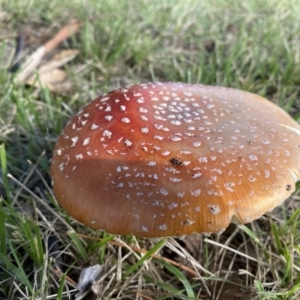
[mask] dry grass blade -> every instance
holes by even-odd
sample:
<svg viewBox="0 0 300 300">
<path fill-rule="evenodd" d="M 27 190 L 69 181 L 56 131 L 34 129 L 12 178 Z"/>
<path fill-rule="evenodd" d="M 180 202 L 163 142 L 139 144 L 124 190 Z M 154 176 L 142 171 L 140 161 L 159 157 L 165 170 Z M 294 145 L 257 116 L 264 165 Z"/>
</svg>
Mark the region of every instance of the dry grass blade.
<svg viewBox="0 0 300 300">
<path fill-rule="evenodd" d="M 37 68 L 45 54 L 45 49 L 43 45 L 36 50 L 28 57 L 24 63 L 24 67 L 21 70 L 17 75 L 15 79 L 15 82 L 18 83 L 23 83 L 33 71 Z"/>
<path fill-rule="evenodd" d="M 300 209 L 299 182 L 293 196 L 278 209 L 247 225 L 248 233 L 243 227 L 232 225 L 222 234 L 211 236 L 204 240 L 203 236 L 171 240 L 154 256 L 147 250 L 156 245 L 155 240 L 143 239 L 135 240 L 132 236 L 116 237 L 90 229 L 75 221 L 56 203 L 51 186 L 50 167 L 54 144 L 69 118 L 88 102 L 100 95 L 124 85 L 150 81 L 196 83 L 231 87 L 261 95 L 276 103 L 300 122 L 300 72 L 299 63 L 300 1 L 294 0 L 245 1 L 223 0 L 204 1 L 184 0 L 163 1 L 157 0 L 122 1 L 118 0 L 102 1 L 17 1 L 3 0 L 0 5 L 0 138 L 5 159 L 0 172 L 0 242 L 1 246 L 0 299 L 44 299 L 75 300 L 76 286 L 81 271 L 84 267 L 98 263 L 104 266 L 104 272 L 82 299 L 149 299 L 258 300 L 300 300 Z M 67 67 L 64 58 L 73 56 L 64 51 L 62 58 L 53 58 L 66 46 L 78 49 L 79 54 Z M 73 229 L 84 237 L 77 237 L 84 248 L 86 256 L 66 232 Z M 45 89 L 41 83 L 65 78 L 67 72 L 67 79 Z M 32 74 L 37 75 L 35 87 L 25 83 Z M 287 152 L 275 158 L 284 161 Z M 274 170 L 274 179 L 284 169 Z M 124 276 L 131 267 L 136 267 L 128 276 Z M 295 140 L 290 139 L 287 144 L 296 146 Z M 24 50 L 20 61 L 18 47 Z M 234 161 L 228 162 L 228 175 Z M 210 295 L 205 288 L 200 276 L 209 289 Z M 64 44 L 60 42 L 73 34 Z M 22 31 L 17 37 L 18 27 Z"/>
<path fill-rule="evenodd" d="M 22 183 L 15 178 L 10 174 L 8 174 L 8 178 L 18 185 L 25 191 L 35 199 L 39 204 L 43 206 L 61 222 L 65 225 L 68 229 L 69 230 L 73 231 L 73 229 L 64 219 L 47 204 L 44 200 L 39 197 L 29 189 Z"/>
<path fill-rule="evenodd" d="M 210 239 L 206 238 L 205 237 L 204 242 L 223 248 L 224 248 L 230 251 L 248 259 L 253 261 L 261 265 L 266 265 L 268 264 L 255 258 L 245 254 L 245 253 L 238 251 L 230 247 L 214 241 Z"/>
<path fill-rule="evenodd" d="M 194 277 L 198 278 L 199 276 L 199 274 L 190 268 L 186 266 L 176 262 L 174 260 L 164 257 L 163 257 L 158 254 L 154 254 L 150 256 L 160 260 L 164 260 L 173 265 L 184 270 Z M 127 248 L 134 252 L 136 252 L 142 254 L 146 254 L 147 252 L 147 250 L 142 249 L 125 244 L 127 243 L 122 242 L 112 241 L 108 241 L 109 244 Z M 87 239 L 89 239 L 101 241 L 103 240 L 100 238 L 89 236 L 82 234 L 77 233 L 78 236 Z"/>
<path fill-rule="evenodd" d="M 77 284 L 71 277 L 67 276 L 66 275 L 66 280 L 72 285 L 75 287 Z M 61 277 L 63 274 L 61 270 L 56 269 L 52 271 L 56 276 Z"/>
</svg>

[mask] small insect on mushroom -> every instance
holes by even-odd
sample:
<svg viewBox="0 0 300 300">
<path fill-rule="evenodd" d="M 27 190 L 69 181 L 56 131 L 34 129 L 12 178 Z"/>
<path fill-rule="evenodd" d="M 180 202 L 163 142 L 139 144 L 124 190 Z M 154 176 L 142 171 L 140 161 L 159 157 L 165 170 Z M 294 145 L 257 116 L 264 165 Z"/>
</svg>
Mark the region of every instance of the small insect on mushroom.
<svg viewBox="0 0 300 300">
<path fill-rule="evenodd" d="M 54 185 L 54 191 L 58 201 L 75 219 L 93 228 L 105 230 L 110 233 L 125 235 L 130 234 L 147 237 L 180 236 L 196 232 L 214 233 L 222 231 L 233 221 L 242 223 L 250 222 L 279 205 L 295 191 L 295 182 L 299 180 L 300 160 L 300 126 L 284 111 L 264 98 L 250 93 L 228 88 L 177 83 L 147 83 L 129 86 L 111 92 L 96 99 L 73 117 L 60 136 L 55 147 L 51 169 Z"/>
<path fill-rule="evenodd" d="M 169 160 L 174 166 L 178 166 L 183 164 L 181 161 L 176 158 L 172 158 Z"/>
</svg>

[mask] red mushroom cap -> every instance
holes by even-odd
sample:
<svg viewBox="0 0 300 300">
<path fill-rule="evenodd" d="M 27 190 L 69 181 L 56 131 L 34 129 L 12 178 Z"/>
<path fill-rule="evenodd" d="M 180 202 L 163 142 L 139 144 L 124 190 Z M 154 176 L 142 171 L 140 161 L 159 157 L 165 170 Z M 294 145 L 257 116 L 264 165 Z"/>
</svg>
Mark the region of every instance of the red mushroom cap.
<svg viewBox="0 0 300 300">
<path fill-rule="evenodd" d="M 72 118 L 63 131 L 56 144 L 51 170 L 54 184 L 54 191 L 58 201 L 75 219 L 93 228 L 102 229 L 110 233 L 126 235 L 130 234 L 147 237 L 179 236 L 196 232 L 212 233 L 224 230 L 231 221 L 243 223 L 250 222 L 279 205 L 295 190 L 295 182 L 299 179 L 300 161 L 300 126 L 284 111 L 264 98 L 250 93 L 228 88 L 176 83 L 149 83 L 135 85 L 119 89 L 97 98 Z"/>
</svg>

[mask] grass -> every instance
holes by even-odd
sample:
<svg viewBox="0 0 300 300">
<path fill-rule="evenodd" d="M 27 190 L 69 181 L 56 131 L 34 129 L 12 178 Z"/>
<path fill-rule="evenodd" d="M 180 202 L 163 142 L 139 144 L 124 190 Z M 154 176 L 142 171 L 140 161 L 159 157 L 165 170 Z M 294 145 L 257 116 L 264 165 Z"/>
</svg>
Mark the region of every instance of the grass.
<svg viewBox="0 0 300 300">
<path fill-rule="evenodd" d="M 144 81 L 177 81 L 228 86 L 250 91 L 265 96 L 288 111 L 296 120 L 300 121 L 300 38 L 300 3 L 296 0 L 239 1 L 233 0 L 194 1 L 190 0 L 158 1 L 137 0 L 81 1 L 0 0 L 0 33 L 0 152 L 1 164 L 0 199 L 0 298 L 7 299 L 73 299 L 77 293 L 76 286 L 82 268 L 99 263 L 105 271 L 93 286 L 93 291 L 80 299 L 92 299 L 92 293 L 98 299 L 267 299 L 300 299 L 300 200 L 298 191 L 279 208 L 247 226 L 230 226 L 224 234 L 207 237 L 194 235 L 181 240 L 169 239 L 165 242 L 127 237 L 117 237 L 88 229 L 72 219 L 58 205 L 52 192 L 49 168 L 52 152 L 56 139 L 69 118 L 84 105 L 100 94 L 125 84 Z M 14 47 L 14 36 L 20 27 L 26 34 L 25 50 L 32 51 L 49 38 L 61 27 L 73 18 L 85 23 L 78 34 L 62 44 L 60 48 L 74 48 L 79 50 L 79 56 L 65 67 L 73 87 L 67 91 L 51 92 L 46 88 L 15 84 L 14 75 L 7 71 L 12 51 L 7 51 L 10 44 Z"/>
</svg>

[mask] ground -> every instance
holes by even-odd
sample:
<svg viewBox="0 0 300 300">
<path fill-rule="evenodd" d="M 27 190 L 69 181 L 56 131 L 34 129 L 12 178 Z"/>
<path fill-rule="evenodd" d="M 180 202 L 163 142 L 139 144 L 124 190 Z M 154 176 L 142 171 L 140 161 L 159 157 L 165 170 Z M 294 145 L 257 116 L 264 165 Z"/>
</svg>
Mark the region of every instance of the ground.
<svg viewBox="0 0 300 300">
<path fill-rule="evenodd" d="M 1 171 L 0 186 L 0 298 L 5 299 L 74 299 L 78 292 L 76 286 L 82 268 L 100 263 L 105 270 L 82 299 L 299 299 L 300 279 L 299 252 L 300 200 L 298 190 L 278 208 L 252 223 L 244 226 L 231 225 L 223 234 L 207 236 L 196 234 L 180 239 L 155 240 L 140 239 L 130 236 L 120 237 L 89 229 L 72 219 L 57 203 L 53 194 L 49 169 L 56 139 L 71 116 L 97 96 L 115 88 L 131 83 L 151 81 L 173 81 L 228 86 L 259 94 L 279 105 L 299 122 L 300 92 L 300 44 L 299 1 L 293 0 L 246 1 L 222 0 L 201 1 L 185 0 L 168 1 L 146 0 L 76 1 L 0 0 L 0 144 Z M 56 34 L 62 27 L 73 21 L 79 21 L 82 27 L 42 59 L 41 64 L 51 65 L 51 72 L 34 69 L 32 79 L 17 80 L 27 57 Z M 20 65 L 14 65 L 16 45 L 22 46 Z"/>
</svg>

